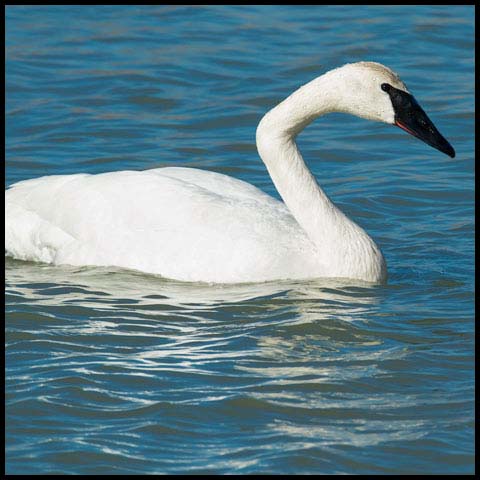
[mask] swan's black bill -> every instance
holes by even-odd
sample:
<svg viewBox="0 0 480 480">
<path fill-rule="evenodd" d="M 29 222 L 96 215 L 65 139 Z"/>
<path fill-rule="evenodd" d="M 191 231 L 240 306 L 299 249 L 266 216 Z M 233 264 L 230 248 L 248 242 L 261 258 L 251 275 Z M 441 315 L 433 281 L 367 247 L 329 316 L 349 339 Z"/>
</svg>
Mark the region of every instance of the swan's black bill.
<svg viewBox="0 0 480 480">
<path fill-rule="evenodd" d="M 395 114 L 395 124 L 410 134 L 418 138 L 426 143 L 451 157 L 455 157 L 455 151 L 448 141 L 443 137 L 412 95 L 404 91 L 395 88 L 388 84 L 382 84 L 382 89 L 388 93 L 391 99 Z"/>
</svg>

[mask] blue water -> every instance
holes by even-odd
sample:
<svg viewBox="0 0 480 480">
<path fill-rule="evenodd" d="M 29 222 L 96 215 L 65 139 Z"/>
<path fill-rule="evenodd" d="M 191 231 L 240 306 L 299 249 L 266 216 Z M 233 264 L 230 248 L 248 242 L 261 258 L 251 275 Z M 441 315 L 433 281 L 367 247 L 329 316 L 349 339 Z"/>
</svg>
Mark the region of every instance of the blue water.
<svg viewBox="0 0 480 480">
<path fill-rule="evenodd" d="M 255 128 L 262 115 L 300 85 L 345 62 L 377 60 L 396 71 L 458 154 L 453 160 L 393 127 L 335 113 L 317 121 L 298 137 L 298 144 L 314 174 L 336 204 L 370 233 L 383 250 L 389 267 L 389 285 L 377 287 L 325 280 L 238 285 L 187 284 L 133 272 L 104 268 L 55 267 L 6 259 L 6 472 L 10 474 L 250 473 L 343 474 L 470 474 L 474 472 L 474 14 L 473 6 L 210 6 L 206 7 L 166 6 L 12 6 L 6 8 L 6 184 L 44 175 L 186 166 L 219 171 L 247 181 L 278 197 L 254 146 Z"/>
</svg>

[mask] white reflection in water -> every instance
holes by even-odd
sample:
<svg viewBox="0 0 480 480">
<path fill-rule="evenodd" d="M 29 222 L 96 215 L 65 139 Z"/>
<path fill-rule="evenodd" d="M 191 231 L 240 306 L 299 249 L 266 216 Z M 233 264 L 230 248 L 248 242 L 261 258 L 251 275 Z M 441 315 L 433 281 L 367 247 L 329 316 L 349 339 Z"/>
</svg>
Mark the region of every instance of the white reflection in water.
<svg viewBox="0 0 480 480">
<path fill-rule="evenodd" d="M 361 287 L 344 281 L 326 280 L 227 285 L 215 285 L 176 282 L 137 272 L 99 268 L 61 267 L 6 260 L 6 294 L 17 296 L 16 305 L 21 305 L 23 298 L 38 309 L 39 315 L 62 319 L 55 327 L 55 334 L 68 335 L 68 344 L 101 355 L 103 364 L 111 364 L 126 370 L 132 375 L 139 373 L 179 372 L 201 375 L 218 375 L 219 365 L 229 365 L 231 375 L 251 377 L 285 385 L 303 384 L 308 380 L 320 383 L 334 379 L 342 382 L 373 376 L 379 372 L 375 364 L 379 356 L 397 357 L 402 353 L 381 346 L 381 341 L 368 335 L 356 325 L 366 322 L 380 301 L 376 288 L 366 284 Z M 338 365 L 339 358 L 344 362 L 364 361 L 369 365 Z M 58 339 L 48 336 L 52 344 Z"/>
<path fill-rule="evenodd" d="M 101 309 L 115 308 L 119 306 L 138 305 L 143 307 L 164 305 L 198 309 L 208 308 L 222 304 L 237 303 L 282 294 L 283 298 L 292 301 L 298 301 L 298 314 L 302 316 L 302 322 L 318 321 L 320 311 L 310 312 L 307 300 L 317 300 L 317 306 L 322 305 L 326 307 L 351 303 L 351 313 L 355 315 L 362 311 L 362 305 L 368 306 L 377 302 L 374 287 L 367 283 L 360 286 L 358 281 L 352 282 L 346 279 L 323 279 L 304 281 L 284 281 L 244 284 L 214 284 L 179 282 L 134 271 L 96 267 L 82 267 L 56 266 L 18 261 L 6 258 L 6 278 L 7 292 L 34 299 L 41 304 L 59 305 L 63 303 L 81 305 L 92 309 L 92 302 L 96 302 Z M 151 312 L 160 313 L 154 308 Z"/>
<path fill-rule="evenodd" d="M 277 433 L 287 434 L 290 437 L 297 438 L 301 440 L 310 439 L 314 440 L 310 447 L 321 445 L 337 445 L 343 443 L 352 446 L 363 447 L 375 445 L 389 441 L 408 440 L 415 440 L 421 438 L 426 435 L 425 426 L 426 422 L 417 420 L 398 420 L 386 422 L 382 421 L 355 419 L 349 418 L 344 425 L 334 425 L 330 424 L 301 426 L 287 421 L 276 421 L 270 424 L 270 428 Z"/>
</svg>

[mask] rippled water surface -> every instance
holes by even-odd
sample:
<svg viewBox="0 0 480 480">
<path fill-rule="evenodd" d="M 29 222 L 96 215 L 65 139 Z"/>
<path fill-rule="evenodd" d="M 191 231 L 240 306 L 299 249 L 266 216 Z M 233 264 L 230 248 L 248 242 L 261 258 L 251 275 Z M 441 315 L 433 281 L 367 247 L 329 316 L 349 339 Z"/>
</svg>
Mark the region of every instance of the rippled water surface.
<svg viewBox="0 0 480 480">
<path fill-rule="evenodd" d="M 298 138 L 299 146 L 321 185 L 340 207 L 363 226 L 380 245 L 390 266 L 388 286 L 319 280 L 236 285 L 188 284 L 133 272 L 103 268 L 55 267 L 6 259 L 6 472 L 11 474 L 248 473 L 438 473 L 474 473 L 474 7 L 413 6 L 405 7 L 154 6 L 136 7 L 8 7 L 6 11 L 6 184 L 43 175 L 149 168 L 174 165 L 208 169 L 241 178 L 278 197 L 254 145 L 256 124 L 264 113 L 299 86 L 334 67 L 357 60 L 377 60 L 397 71 L 437 126 L 458 151 L 453 160 L 396 128 L 335 113 L 314 123 Z"/>
</svg>

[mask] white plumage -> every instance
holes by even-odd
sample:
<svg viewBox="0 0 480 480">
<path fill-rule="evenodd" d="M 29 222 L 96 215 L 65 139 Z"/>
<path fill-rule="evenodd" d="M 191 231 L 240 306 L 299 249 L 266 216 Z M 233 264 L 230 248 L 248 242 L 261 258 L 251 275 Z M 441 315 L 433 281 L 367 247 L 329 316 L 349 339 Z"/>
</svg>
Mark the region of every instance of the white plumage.
<svg viewBox="0 0 480 480">
<path fill-rule="evenodd" d="M 17 183 L 7 192 L 6 213 L 6 251 L 14 258 L 60 264 L 83 265 L 112 265 L 139 270 L 185 281 L 233 282 L 266 280 L 285 277 L 285 271 L 299 279 L 314 272 L 304 261 L 313 247 L 283 203 L 274 199 L 248 183 L 217 173 L 196 169 L 171 167 L 144 171 L 125 171 L 91 175 L 49 176 Z"/>
<path fill-rule="evenodd" d="M 227 283 L 264 281 L 277 279 L 325 277 L 346 277 L 375 282 L 386 281 L 386 266 L 381 252 L 366 232 L 344 215 L 326 196 L 306 166 L 295 143 L 295 136 L 309 123 L 320 115 L 333 111 L 347 112 L 373 120 L 394 124 L 394 112 L 389 96 L 379 88 L 384 81 L 406 92 L 406 87 L 390 69 L 376 63 L 360 62 L 333 70 L 302 87 L 266 115 L 257 128 L 257 146 L 275 185 L 285 203 L 276 200 L 250 184 L 218 173 L 190 168 L 163 168 L 144 171 L 123 171 L 92 175 L 84 174 L 45 177 L 19 182 L 6 191 L 6 253 L 14 258 L 60 264 L 116 266 L 152 273 L 179 280 Z"/>
</svg>

